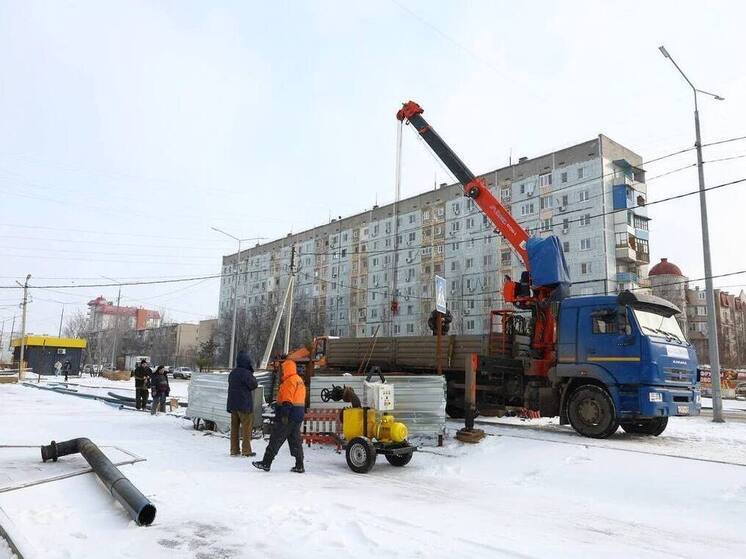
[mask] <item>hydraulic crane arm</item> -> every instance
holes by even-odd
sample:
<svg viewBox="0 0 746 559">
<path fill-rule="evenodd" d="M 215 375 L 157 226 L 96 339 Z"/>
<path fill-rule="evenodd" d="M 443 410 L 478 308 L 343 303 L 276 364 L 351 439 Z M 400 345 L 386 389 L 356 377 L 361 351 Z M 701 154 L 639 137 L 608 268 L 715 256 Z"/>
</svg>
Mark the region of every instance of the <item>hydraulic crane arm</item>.
<svg viewBox="0 0 746 559">
<path fill-rule="evenodd" d="M 527 233 L 513 217 L 510 213 L 492 194 L 483 180 L 476 177 L 422 116 L 423 110 L 416 102 L 408 101 L 397 113 L 397 119 L 401 121 L 406 120 L 412 124 L 420 135 L 463 186 L 465 195 L 475 202 L 503 236 L 519 254 L 527 270 L 529 270 L 529 261 L 526 246 L 529 237 Z"/>
</svg>

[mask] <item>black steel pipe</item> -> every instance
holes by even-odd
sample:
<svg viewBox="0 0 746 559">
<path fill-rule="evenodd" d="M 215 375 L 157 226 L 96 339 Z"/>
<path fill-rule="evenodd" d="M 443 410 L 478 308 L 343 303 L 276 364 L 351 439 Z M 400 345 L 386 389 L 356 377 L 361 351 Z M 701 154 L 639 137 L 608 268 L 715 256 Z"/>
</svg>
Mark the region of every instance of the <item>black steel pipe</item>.
<svg viewBox="0 0 746 559">
<path fill-rule="evenodd" d="M 52 460 L 56 461 L 61 456 L 79 453 L 83 456 L 96 474 L 110 492 L 112 496 L 116 498 L 138 525 L 148 526 L 154 521 L 156 514 L 156 508 L 121 472 L 89 438 L 78 438 L 60 442 L 51 441 L 50 445 L 41 446 L 42 461 Z"/>
</svg>

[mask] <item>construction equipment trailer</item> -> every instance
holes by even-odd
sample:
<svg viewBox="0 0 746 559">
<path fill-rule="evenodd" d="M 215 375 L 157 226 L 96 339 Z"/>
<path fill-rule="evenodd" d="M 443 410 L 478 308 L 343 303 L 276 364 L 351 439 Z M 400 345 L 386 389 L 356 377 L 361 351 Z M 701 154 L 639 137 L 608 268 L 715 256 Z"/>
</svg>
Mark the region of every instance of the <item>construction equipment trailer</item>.
<svg viewBox="0 0 746 559">
<path fill-rule="evenodd" d="M 699 415 L 701 404 L 696 353 L 680 329 L 675 317 L 681 310 L 664 299 L 628 290 L 615 295 L 567 296 L 571 282 L 560 243 L 556 236 L 531 237 L 492 193 L 483 180 L 475 176 L 422 116 L 423 108 L 409 100 L 397 114 L 397 119 L 411 125 L 462 185 L 466 197 L 471 198 L 520 257 L 526 269 L 519 282 L 509 282 L 504 292 L 507 303 L 512 303 L 514 308 L 491 311 L 490 332 L 485 336 L 448 336 L 445 341 L 446 363 L 442 369 L 447 381 L 447 410 L 451 416 L 462 417 L 465 409 L 465 375 L 469 369 L 476 369 L 476 406 L 481 413 L 498 415 L 518 411 L 533 417 L 560 417 L 560 424 L 569 424 L 583 436 L 606 439 L 621 426 L 626 432 L 657 436 L 665 430 L 670 416 Z M 432 337 L 379 338 L 368 356 L 369 339 L 317 339 L 313 357 L 327 369 L 358 370 L 362 359 L 387 371 L 434 373 L 435 365 L 435 343 Z"/>
</svg>

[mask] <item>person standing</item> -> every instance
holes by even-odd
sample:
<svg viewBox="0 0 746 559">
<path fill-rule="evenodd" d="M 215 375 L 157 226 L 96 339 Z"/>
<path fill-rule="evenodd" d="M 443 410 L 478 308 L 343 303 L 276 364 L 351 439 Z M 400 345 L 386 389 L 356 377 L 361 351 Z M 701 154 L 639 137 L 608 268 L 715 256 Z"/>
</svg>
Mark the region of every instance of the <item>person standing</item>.
<svg viewBox="0 0 746 559">
<path fill-rule="evenodd" d="M 238 456 L 240 452 L 244 456 L 253 456 L 257 454 L 251 450 L 251 441 L 253 422 L 253 396 L 258 384 L 254 375 L 253 365 L 249 354 L 245 351 L 239 351 L 237 358 L 237 367 L 232 370 L 229 376 L 227 404 L 227 411 L 231 414 L 230 451 L 230 456 Z M 241 440 L 241 447 L 239 450 L 239 432 Z"/>
<path fill-rule="evenodd" d="M 147 365 L 147 361 L 144 357 L 131 375 L 135 377 L 136 409 L 145 411 L 148 397 L 148 381 L 152 373 L 152 369 Z"/>
<path fill-rule="evenodd" d="M 304 473 L 304 460 L 301 436 L 301 428 L 305 413 L 306 388 L 302 379 L 297 373 L 296 363 L 288 359 L 282 363 L 282 381 L 278 391 L 277 401 L 275 405 L 275 417 L 269 443 L 265 451 L 263 459 L 252 463 L 256 468 L 266 471 L 270 471 L 271 464 L 285 440 L 287 439 L 291 455 L 297 461 L 291 471 L 298 473 Z"/>
<path fill-rule="evenodd" d="M 165 412 L 166 410 L 166 399 L 170 392 L 170 387 L 164 366 L 161 365 L 157 367 L 156 371 L 150 376 L 150 383 L 152 400 L 151 407 L 151 415 L 156 415 L 159 409 Z"/>
<path fill-rule="evenodd" d="M 62 363 L 58 360 L 54 365 L 55 377 L 59 377 L 60 376 L 60 372 L 62 367 Z"/>
<path fill-rule="evenodd" d="M 68 378 L 71 371 L 72 364 L 71 363 L 69 359 L 64 360 L 63 368 L 65 382 L 68 382 Z"/>
</svg>

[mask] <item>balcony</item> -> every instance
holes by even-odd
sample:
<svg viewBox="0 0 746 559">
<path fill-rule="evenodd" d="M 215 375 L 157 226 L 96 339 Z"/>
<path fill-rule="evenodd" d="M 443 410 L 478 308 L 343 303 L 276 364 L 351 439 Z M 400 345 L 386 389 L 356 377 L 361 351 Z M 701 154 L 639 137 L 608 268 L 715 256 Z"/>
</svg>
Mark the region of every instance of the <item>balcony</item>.
<svg viewBox="0 0 746 559">
<path fill-rule="evenodd" d="M 615 251 L 616 259 L 619 260 L 630 263 L 634 263 L 637 259 L 637 255 L 636 251 L 632 248 L 628 246 L 617 246 Z"/>
<path fill-rule="evenodd" d="M 635 273 L 631 272 L 620 272 L 616 274 L 616 281 L 619 283 L 630 283 L 639 284 L 639 280 L 640 280 L 639 276 Z"/>
</svg>

